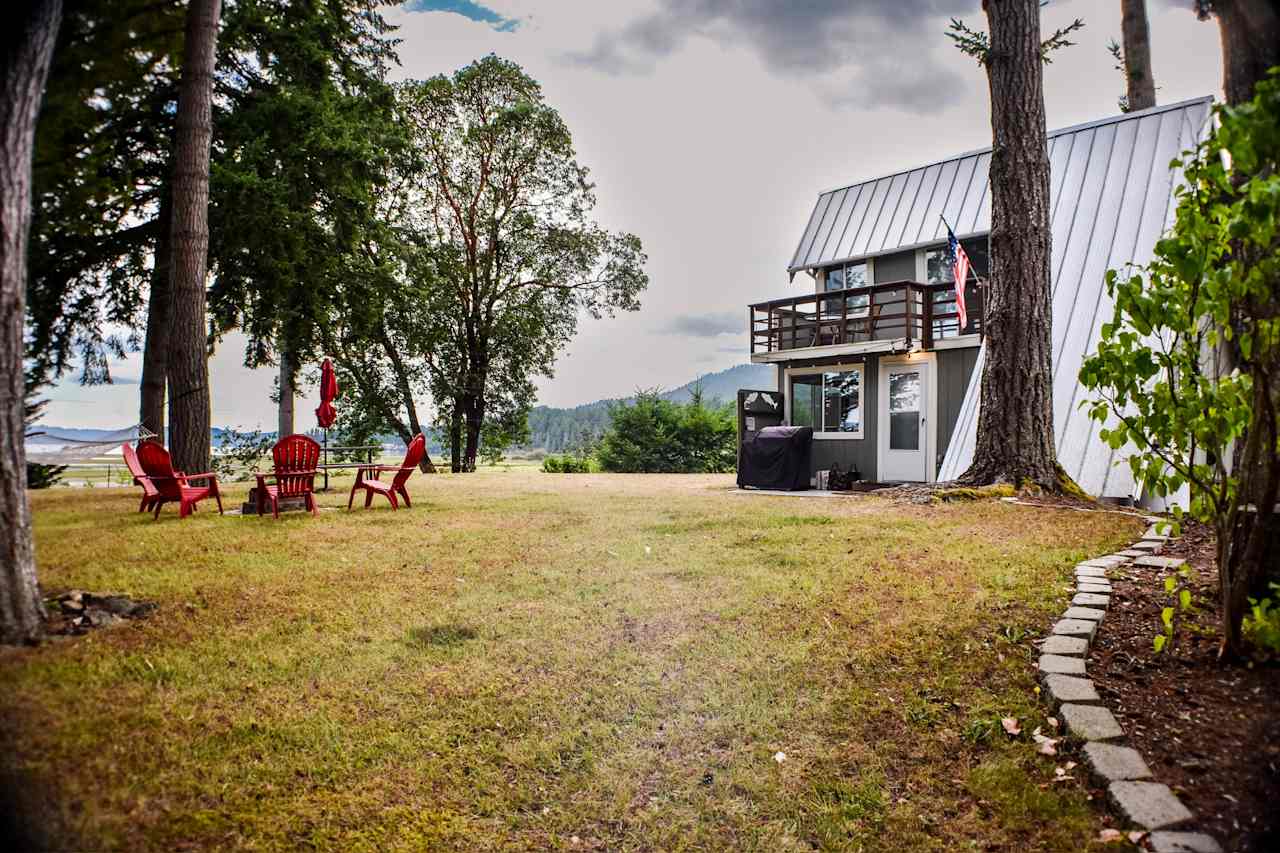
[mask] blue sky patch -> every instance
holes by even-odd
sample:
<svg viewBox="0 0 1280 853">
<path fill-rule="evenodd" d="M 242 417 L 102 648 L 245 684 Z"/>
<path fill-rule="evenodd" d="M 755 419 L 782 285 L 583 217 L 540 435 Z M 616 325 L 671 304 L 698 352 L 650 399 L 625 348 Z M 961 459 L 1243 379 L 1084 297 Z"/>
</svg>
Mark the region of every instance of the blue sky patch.
<svg viewBox="0 0 1280 853">
<path fill-rule="evenodd" d="M 473 21 L 486 24 L 498 32 L 512 32 L 521 24 L 520 19 L 504 17 L 495 11 L 473 0 L 409 0 L 404 5 L 405 10 L 413 12 L 445 12 L 458 14 Z"/>
</svg>

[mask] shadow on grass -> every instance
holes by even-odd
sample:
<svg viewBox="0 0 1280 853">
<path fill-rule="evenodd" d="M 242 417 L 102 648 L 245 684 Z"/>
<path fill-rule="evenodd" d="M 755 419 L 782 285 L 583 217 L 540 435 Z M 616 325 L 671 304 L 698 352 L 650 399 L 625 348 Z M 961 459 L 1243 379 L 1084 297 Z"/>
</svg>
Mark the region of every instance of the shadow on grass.
<svg viewBox="0 0 1280 853">
<path fill-rule="evenodd" d="M 417 627 L 408 631 L 407 644 L 412 648 L 427 650 L 434 649 L 445 649 L 457 647 L 477 637 L 477 632 L 472 628 L 465 625 L 448 624 Z"/>
</svg>

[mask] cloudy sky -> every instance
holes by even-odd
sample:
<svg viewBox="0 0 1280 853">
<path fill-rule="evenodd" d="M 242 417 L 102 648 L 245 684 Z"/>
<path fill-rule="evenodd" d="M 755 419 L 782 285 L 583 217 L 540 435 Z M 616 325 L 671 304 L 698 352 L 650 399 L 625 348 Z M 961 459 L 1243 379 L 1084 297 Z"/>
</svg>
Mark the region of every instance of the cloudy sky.
<svg viewBox="0 0 1280 853">
<path fill-rule="evenodd" d="M 638 234 L 648 254 L 651 283 L 640 312 L 583 324 L 552 378 L 540 382 L 540 402 L 561 407 L 626 394 L 639 387 L 676 387 L 700 374 L 747 362 L 745 305 L 798 292 L 809 283 L 803 276 L 790 285 L 784 269 L 819 191 L 990 144 L 989 104 L 984 74 L 943 36 L 950 16 L 983 26 L 979 0 L 614 0 L 608 3 L 559 0 L 412 0 L 388 14 L 402 37 L 400 77 L 446 74 L 489 52 L 515 60 L 542 83 L 547 100 L 567 119 L 580 157 L 597 181 L 601 225 Z M 1112 0 L 1052 0 L 1042 13 L 1046 32 L 1080 17 L 1087 25 L 1047 68 L 1045 96 L 1050 129 L 1113 114 L 1124 84 L 1105 45 L 1120 34 L 1119 4 Z M 1157 95 L 1162 104 L 1221 91 L 1221 59 L 1216 23 L 1198 23 L 1187 0 L 1148 0 Z M 243 340 L 231 337 L 212 360 L 213 424 L 273 428 L 272 371 L 242 368 Z M 138 357 L 116 366 L 117 385 L 85 389 L 67 381 L 52 391 L 46 424 L 116 428 L 136 421 Z M 298 405 L 300 428 L 314 426 L 312 395 Z"/>
</svg>

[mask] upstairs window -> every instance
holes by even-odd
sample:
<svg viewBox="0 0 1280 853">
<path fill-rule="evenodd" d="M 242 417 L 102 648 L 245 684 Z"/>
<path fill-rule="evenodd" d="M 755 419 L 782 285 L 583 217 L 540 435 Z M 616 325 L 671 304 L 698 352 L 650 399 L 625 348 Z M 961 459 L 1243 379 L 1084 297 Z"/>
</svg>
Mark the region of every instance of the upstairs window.
<svg viewBox="0 0 1280 853">
<path fill-rule="evenodd" d="M 946 244 L 938 247 L 925 250 L 926 281 L 930 284 L 952 282 L 954 277 L 952 266 Z M 972 274 L 985 280 L 989 274 L 989 258 L 988 237 L 983 236 L 961 240 L 962 245 L 971 262 Z"/>
<path fill-rule="evenodd" d="M 829 291 L 862 287 L 868 285 L 868 270 L 866 261 L 860 261 L 826 269 L 824 290 Z"/>
</svg>

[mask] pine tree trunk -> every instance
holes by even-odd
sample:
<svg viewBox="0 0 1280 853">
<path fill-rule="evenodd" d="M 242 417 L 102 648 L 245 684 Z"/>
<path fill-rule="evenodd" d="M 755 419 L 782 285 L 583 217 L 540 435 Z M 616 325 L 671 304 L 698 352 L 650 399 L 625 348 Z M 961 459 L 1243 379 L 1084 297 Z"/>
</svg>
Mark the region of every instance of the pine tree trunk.
<svg viewBox="0 0 1280 853">
<path fill-rule="evenodd" d="M 1019 487 L 1033 484 L 1054 490 L 1061 489 L 1053 433 L 1051 342 L 1049 179 L 1040 46 L 1039 3 L 1035 0 L 991 0 L 986 4 L 991 41 L 988 65 L 993 137 L 990 177 L 992 197 L 991 272 L 978 429 L 973 463 L 961 480 L 975 484 L 1006 482 Z"/>
<path fill-rule="evenodd" d="M 1215 0 L 1214 10 L 1219 20 L 1224 62 L 1224 90 L 1228 104 L 1238 104 L 1252 99 L 1256 83 L 1264 78 L 1268 69 L 1280 63 L 1280 9 L 1274 0 Z"/>
<path fill-rule="evenodd" d="M 167 443 L 165 432 L 165 414 L 171 318 L 172 198 L 168 185 L 162 187 L 148 306 L 148 314 L 140 388 L 140 425 L 157 436 L 161 442 Z"/>
<path fill-rule="evenodd" d="M 1146 109 L 1156 105 L 1155 87 L 1151 69 L 1151 58 L 1148 20 L 1144 0 L 1122 0 L 1122 28 L 1123 52 L 1127 83 L 1127 103 L 1130 110 Z"/>
<path fill-rule="evenodd" d="M 282 438 L 295 432 L 294 413 L 295 393 L 294 380 L 295 368 L 293 359 L 287 351 L 282 348 L 279 354 L 279 380 L 278 429 L 277 434 L 278 438 Z"/>
<path fill-rule="evenodd" d="M 27 250 L 32 210 L 32 162 L 36 123 L 62 14 L 62 0 L 13 0 L 6 9 L 7 24 L 0 30 L 3 52 L 0 62 L 0 321 L 0 643 L 36 642 L 42 634 L 44 613 L 37 580 L 30 511 L 26 491 L 26 467 L 24 447 L 24 305 L 27 283 Z"/>
<path fill-rule="evenodd" d="M 208 246 L 208 199 L 213 75 L 221 0 L 191 0 L 187 15 L 185 52 L 176 121 L 173 182 L 173 221 L 172 332 L 169 363 L 169 406 L 170 448 L 175 469 L 198 473 L 210 469 L 210 403 L 206 337 L 206 285 Z"/>
</svg>

